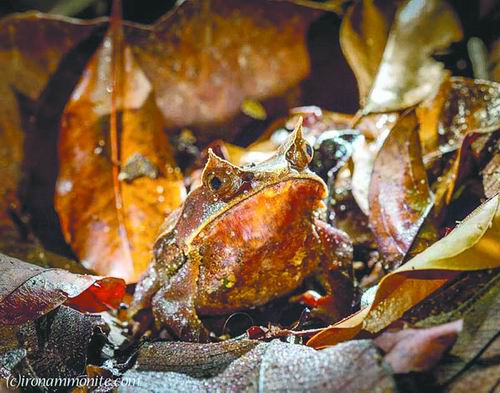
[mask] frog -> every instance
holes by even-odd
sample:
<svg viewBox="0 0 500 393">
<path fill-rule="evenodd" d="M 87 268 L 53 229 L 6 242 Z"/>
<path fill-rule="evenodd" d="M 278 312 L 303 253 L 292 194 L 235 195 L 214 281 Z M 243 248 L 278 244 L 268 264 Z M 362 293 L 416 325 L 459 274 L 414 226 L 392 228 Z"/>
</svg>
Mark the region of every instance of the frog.
<svg viewBox="0 0 500 393">
<path fill-rule="evenodd" d="M 323 180 L 308 168 L 313 158 L 313 150 L 302 134 L 302 119 L 299 119 L 295 129 L 272 156 L 261 162 L 238 166 L 220 157 L 210 149 L 199 186 L 190 191 L 182 205 L 167 218 L 154 245 L 152 263 L 137 285 L 130 309 L 132 313 L 144 308 L 150 308 L 158 328 L 166 328 L 182 341 L 207 342 L 214 337 L 202 321 L 203 317 L 225 315 L 260 306 L 287 295 L 298 289 L 306 279 L 311 277 L 319 283 L 325 292 L 323 304 L 331 321 L 339 320 L 351 310 L 353 294 L 352 245 L 347 235 L 329 224 L 321 217 L 326 208 L 323 201 L 327 196 L 327 188 Z"/>
</svg>

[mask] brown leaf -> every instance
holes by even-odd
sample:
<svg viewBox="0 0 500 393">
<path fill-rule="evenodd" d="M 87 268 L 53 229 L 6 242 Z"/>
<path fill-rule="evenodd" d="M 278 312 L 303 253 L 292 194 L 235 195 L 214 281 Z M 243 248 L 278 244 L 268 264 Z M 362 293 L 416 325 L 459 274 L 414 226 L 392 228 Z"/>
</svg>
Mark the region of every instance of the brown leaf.
<svg viewBox="0 0 500 393">
<path fill-rule="evenodd" d="M 374 115 L 363 117 L 357 127 L 361 130 L 365 127 L 371 130 L 374 140 L 370 142 L 366 138 L 357 140 L 353 145 L 353 162 L 354 166 L 352 176 L 352 194 L 358 205 L 365 215 L 369 216 L 369 188 L 373 171 L 373 166 L 376 158 L 390 131 L 396 123 L 399 117 L 396 113 L 391 114 Z"/>
<path fill-rule="evenodd" d="M 444 392 L 451 393 L 487 392 L 494 392 L 498 391 L 499 384 L 500 366 L 498 360 L 500 356 L 500 337 L 497 335 L 492 342 L 479 356 L 474 362 L 471 367 L 461 374 L 442 390 Z"/>
<path fill-rule="evenodd" d="M 62 304 L 67 304 L 82 311 L 97 312 L 117 307 L 125 292 L 125 285 L 122 280 L 114 278 L 103 278 L 94 276 L 73 274 L 65 270 L 57 269 L 46 269 L 0 254 L 0 324 L 15 325 L 33 320 L 47 313 Z"/>
<path fill-rule="evenodd" d="M 453 345 L 462 329 L 462 320 L 457 321 L 434 327 L 425 329 L 405 329 L 398 332 L 385 332 L 373 341 L 386 353 L 384 360 L 391 365 L 392 369 L 395 373 L 403 373 L 427 371 L 436 365 L 446 350 Z"/>
<path fill-rule="evenodd" d="M 449 44 L 462 38 L 461 28 L 458 19 L 453 10 L 446 2 L 437 0 L 421 2 L 420 0 L 409 0 L 400 6 L 394 18 L 381 60 L 363 109 L 364 113 L 394 111 L 404 109 L 416 104 L 433 94 L 442 81 L 445 74 L 442 64 L 432 59 L 432 55 L 437 51 L 446 48 Z M 386 35 L 382 33 L 374 39 L 384 39 Z"/>
<path fill-rule="evenodd" d="M 342 20 L 340 35 L 340 40 L 342 51 L 355 75 L 357 80 L 361 104 L 364 105 L 378 71 L 390 29 L 390 23 L 396 10 L 395 2 L 380 1 L 372 0 L 364 0 L 355 3 L 350 7 Z"/>
<path fill-rule="evenodd" d="M 370 210 L 369 221 L 382 255 L 391 268 L 399 266 L 409 250 L 422 224 L 432 205 L 432 199 L 422 158 L 418 135 L 417 124 L 413 111 L 400 118 L 385 141 L 375 160 L 369 191 L 369 200 Z"/>
<path fill-rule="evenodd" d="M 0 172 L 2 179 L 0 185 L 0 251 L 37 263 L 48 265 L 56 264 L 60 266 L 69 265 L 71 261 L 47 252 L 34 237 L 18 198 L 18 186 L 25 174 L 22 168 L 26 166 L 24 149 L 26 142 L 27 127 L 32 121 L 28 114 L 23 113 L 21 104 L 18 100 L 20 96 L 32 101 L 38 100 L 68 53 L 83 42 L 93 33 L 100 28 L 101 22 L 96 21 L 72 23 L 70 27 L 64 18 L 31 13 L 17 14 L 4 18 L 0 22 L 0 66 L 2 70 L 2 77 L 0 82 Z"/>
<path fill-rule="evenodd" d="M 85 369 L 85 364 L 89 361 L 95 361 L 93 354 L 97 354 L 104 343 L 104 339 L 96 339 L 99 335 L 104 336 L 108 329 L 101 317 L 97 315 L 84 315 L 77 311 L 64 306 L 62 306 L 36 321 L 27 322 L 18 326 L 0 325 L 0 376 L 15 378 L 22 376 L 26 379 L 47 378 L 74 378 L 80 376 Z"/>
<path fill-rule="evenodd" d="M 500 84 L 489 81 L 476 80 L 460 77 L 453 77 L 442 83 L 435 96 L 424 101 L 417 109 L 420 126 L 419 132 L 425 157 L 424 161 L 427 165 L 430 161 L 441 158 L 444 154 L 457 150 L 466 134 L 471 132 L 482 133 L 489 133 L 500 129 L 500 115 L 497 108 L 500 104 Z"/>
<path fill-rule="evenodd" d="M 151 85 L 134 59 L 130 48 L 123 40 L 121 21 L 117 20 L 118 26 L 114 22 L 102 45 L 90 61 L 63 114 L 59 148 L 60 170 L 57 182 L 55 202 L 65 237 L 84 265 L 100 274 L 120 277 L 129 282 L 136 282 L 149 264 L 151 247 L 159 227 L 167 215 L 181 203 L 185 193 L 179 169 L 175 165 L 167 137 L 163 130 L 163 120 L 155 104 Z"/>
<path fill-rule="evenodd" d="M 23 14 L 16 14 L 0 20 L 0 64 L 2 64 L 2 78 L 0 84 L 0 142 L 0 169 L 2 173 L 8 169 L 11 176 L 6 176 L 1 185 L 2 196 L 11 194 L 16 186 L 22 158 L 22 122 L 17 109 L 17 100 L 14 92 L 19 92 L 34 100 L 39 97 L 51 76 L 55 73 L 62 58 L 74 47 L 89 36 L 100 25 L 98 21 L 72 23 L 68 24 L 65 18 L 44 15 L 34 12 Z"/>
<path fill-rule="evenodd" d="M 451 314 L 451 318 L 459 315 L 464 320 L 464 328 L 457 341 L 451 350 L 449 358 L 438 367 L 434 372 L 437 382 L 443 385 L 448 383 L 466 370 L 472 365 L 480 366 L 481 362 L 477 362 L 477 357 L 481 355 L 487 348 L 489 348 L 498 336 L 500 331 L 499 327 L 500 305 L 500 275 L 498 270 L 489 275 L 494 277 L 482 287 L 476 286 L 477 289 L 464 304 Z M 421 322 L 425 323 L 433 319 L 431 317 Z"/>
<path fill-rule="evenodd" d="M 382 361 L 377 347 L 369 340 L 352 341 L 321 351 L 316 351 L 301 345 L 284 343 L 276 340 L 269 343 L 260 343 L 253 349 L 231 363 L 221 372 L 209 379 L 200 379 L 180 373 L 137 370 L 131 370 L 125 373 L 124 380 L 139 380 L 137 386 L 121 386 L 119 392 L 152 392 L 162 390 L 167 385 L 172 391 L 181 392 L 229 391 L 259 392 L 264 391 L 285 391 L 293 387 L 300 387 L 300 391 L 326 392 L 330 391 L 355 392 L 396 392 L 395 383 L 387 367 Z M 200 345 L 199 353 L 203 362 L 207 350 Z M 359 369 L 364 370 L 363 378 L 359 378 Z"/>
<path fill-rule="evenodd" d="M 157 102 L 169 128 L 190 127 L 203 131 L 199 136 L 205 140 L 213 139 L 214 133 L 227 140 L 238 131 L 237 125 L 252 120 L 241 114 L 240 109 L 246 98 L 261 102 L 284 95 L 299 84 L 310 72 L 310 62 L 305 41 L 306 28 L 320 12 L 285 1 L 239 0 L 229 2 L 222 0 L 183 2 L 173 11 L 162 18 L 150 28 L 131 30 L 127 33 L 135 58 L 147 77 L 155 87 Z M 276 116 L 276 108 L 266 108 L 268 117 Z M 221 123 L 225 125 L 224 134 L 220 134 Z M 282 101 L 277 107 L 286 108 L 286 104 Z"/>
<path fill-rule="evenodd" d="M 260 343 L 256 340 L 236 339 L 216 343 L 202 344 L 196 343 L 176 342 L 163 342 L 149 343 L 145 344 L 140 348 L 135 366 L 136 370 L 152 371 L 175 372 L 186 374 L 198 378 L 215 376 L 225 369 L 228 365 L 254 348 Z"/>
<path fill-rule="evenodd" d="M 500 147 L 497 142 L 495 148 L 496 150 L 493 157 L 485 167 L 482 172 L 485 196 L 489 198 L 500 192 Z"/>
</svg>

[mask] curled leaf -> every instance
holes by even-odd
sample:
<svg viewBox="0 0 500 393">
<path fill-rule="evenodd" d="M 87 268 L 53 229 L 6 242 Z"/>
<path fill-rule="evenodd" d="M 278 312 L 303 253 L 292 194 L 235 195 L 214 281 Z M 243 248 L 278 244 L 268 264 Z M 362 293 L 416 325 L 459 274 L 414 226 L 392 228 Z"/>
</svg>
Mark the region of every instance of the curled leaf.
<svg viewBox="0 0 500 393">
<path fill-rule="evenodd" d="M 439 159 L 442 155 L 458 149 L 464 137 L 469 133 L 490 133 L 500 129 L 500 115 L 499 111 L 500 101 L 500 84 L 490 81 L 476 80 L 460 77 L 452 77 L 442 83 L 435 96 L 424 101 L 417 109 L 420 126 L 419 132 L 423 148 L 424 160 L 426 164 L 434 159 Z"/>
<path fill-rule="evenodd" d="M 433 202 L 424 166 L 422 160 L 417 127 L 417 121 L 413 111 L 400 118 L 386 139 L 375 160 L 369 190 L 369 221 L 380 251 L 385 261 L 393 268 L 399 266 L 409 250 Z"/>
<path fill-rule="evenodd" d="M 98 312 L 117 307 L 125 292 L 125 284 L 122 279 L 112 278 L 104 278 L 95 276 L 74 274 L 62 269 L 46 269 L 0 254 L 0 324 L 15 325 L 33 320 L 63 304 L 69 305 L 82 311 Z"/>
<path fill-rule="evenodd" d="M 342 21 L 340 32 L 340 41 L 342 50 L 348 62 L 356 77 L 361 103 L 364 104 L 377 73 L 384 51 L 390 28 L 390 23 L 395 12 L 395 2 L 368 0 L 355 2 L 348 10 Z"/>
<path fill-rule="evenodd" d="M 461 26 L 453 10 L 446 2 L 438 0 L 425 1 L 419 0 L 408 0 L 397 11 L 389 33 L 381 61 L 363 109 L 364 113 L 394 111 L 404 109 L 416 104 L 433 94 L 442 81 L 445 74 L 442 64 L 434 60 L 431 56 L 439 50 L 446 48 L 449 44 L 462 38 Z M 380 39 L 385 37 L 381 34 Z"/>
<path fill-rule="evenodd" d="M 497 195 L 480 206 L 455 228 L 451 233 L 434 244 L 399 268 L 382 279 L 376 291 L 374 300 L 369 306 L 338 323 L 324 329 L 309 340 L 308 345 L 316 348 L 320 348 L 353 338 L 362 330 L 372 333 L 376 333 L 398 319 L 408 310 L 446 283 L 460 271 L 479 270 L 500 267 L 500 244 L 498 240 L 500 235 L 500 213 L 499 196 Z"/>
<path fill-rule="evenodd" d="M 482 172 L 483 180 L 484 192 L 487 197 L 492 197 L 496 194 L 500 192 L 500 146 L 496 145 L 496 151 L 493 157 L 485 167 Z"/>
<path fill-rule="evenodd" d="M 25 112 L 20 98 L 33 103 L 42 97 L 45 90 L 68 54 L 83 53 L 80 47 L 89 37 L 98 32 L 102 25 L 102 21 L 91 21 L 85 22 L 73 20 L 71 27 L 65 18 L 43 15 L 35 11 L 22 14 L 13 14 L 0 20 L 0 67 L 2 71 L 0 82 L 0 173 L 0 188 L 0 251 L 36 263 L 50 265 L 54 262 L 62 266 L 71 262 L 47 252 L 34 237 L 20 201 L 20 184 L 22 179 L 26 180 L 31 175 L 26 173 L 27 160 L 31 158 L 25 151 L 31 133 L 28 129 L 33 122 L 32 113 Z M 43 110 L 44 115 L 54 110 L 51 102 L 51 107 Z M 51 231 L 46 231 L 47 236 L 51 236 Z M 40 183 L 40 177 L 36 177 L 36 181 Z M 36 146 L 39 153 L 41 148 Z"/>
</svg>

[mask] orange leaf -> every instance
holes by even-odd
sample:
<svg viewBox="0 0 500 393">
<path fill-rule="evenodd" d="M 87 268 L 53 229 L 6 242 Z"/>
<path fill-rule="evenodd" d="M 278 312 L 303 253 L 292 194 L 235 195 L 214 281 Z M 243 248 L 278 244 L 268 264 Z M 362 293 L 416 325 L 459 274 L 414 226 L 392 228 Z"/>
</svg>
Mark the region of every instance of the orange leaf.
<svg viewBox="0 0 500 393">
<path fill-rule="evenodd" d="M 150 250 L 159 227 L 167 215 L 181 203 L 185 192 L 179 170 L 175 165 L 167 137 L 164 132 L 162 116 L 155 104 L 152 87 L 133 57 L 130 47 L 124 42 L 120 15 L 114 15 L 110 29 L 101 46 L 90 61 L 63 114 L 59 145 L 60 169 L 56 187 L 55 203 L 65 237 L 85 266 L 101 274 L 124 278 L 128 282 L 136 282 L 150 261 Z"/>
</svg>

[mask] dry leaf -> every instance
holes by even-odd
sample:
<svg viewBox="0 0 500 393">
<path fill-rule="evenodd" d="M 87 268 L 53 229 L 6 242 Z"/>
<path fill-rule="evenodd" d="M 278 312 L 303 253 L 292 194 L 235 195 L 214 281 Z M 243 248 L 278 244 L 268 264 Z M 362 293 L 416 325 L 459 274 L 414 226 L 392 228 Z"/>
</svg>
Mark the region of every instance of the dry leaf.
<svg viewBox="0 0 500 393">
<path fill-rule="evenodd" d="M 390 24 L 396 10 L 396 3 L 391 1 L 364 0 L 354 3 L 348 10 L 342 21 L 340 32 L 340 41 L 342 50 L 348 62 L 356 77 L 361 103 L 364 104 L 378 71 L 390 29 Z"/>
<path fill-rule="evenodd" d="M 391 365 L 392 369 L 395 373 L 399 373 L 420 372 L 428 370 L 435 366 L 447 349 L 453 345 L 462 329 L 462 320 L 457 321 L 425 329 L 406 329 L 396 332 L 385 332 L 373 341 L 386 353 L 384 360 Z"/>
<path fill-rule="evenodd" d="M 371 131 L 370 133 L 375 139 L 370 143 L 367 138 L 358 140 L 353 145 L 353 162 L 354 166 L 352 176 L 352 194 L 358 205 L 365 215 L 369 215 L 370 208 L 369 205 L 369 189 L 373 171 L 373 166 L 376 158 L 390 131 L 394 126 L 398 119 L 398 115 L 394 113 L 387 113 L 389 114 L 373 115 L 362 118 L 357 126 L 361 131 L 365 127 Z"/>
<path fill-rule="evenodd" d="M 432 59 L 431 55 L 437 51 L 446 48 L 449 44 L 462 38 L 460 23 L 452 8 L 445 1 L 435 0 L 426 1 L 418 0 L 408 0 L 398 10 L 393 21 L 380 64 L 363 109 L 363 113 L 394 111 L 404 109 L 416 104 L 433 94 L 442 81 L 445 74 L 442 64 Z"/>
<path fill-rule="evenodd" d="M 117 307 L 126 291 L 124 281 L 116 278 L 100 277 L 74 274 L 62 269 L 46 269 L 0 254 L 0 323 L 9 325 L 20 324 L 33 320 L 47 313 L 62 304 L 66 304 L 83 311 L 98 312 Z"/>
<path fill-rule="evenodd" d="M 500 245 L 498 241 L 500 234 L 500 215 L 499 196 L 497 195 L 480 206 L 463 221 L 448 235 L 437 242 L 393 272 L 384 277 L 381 281 L 375 294 L 372 304 L 355 314 L 325 329 L 310 339 L 308 345 L 316 348 L 320 348 L 353 338 L 362 330 L 375 334 L 402 316 L 405 312 L 442 286 L 459 271 L 477 270 L 500 267 Z"/>
<path fill-rule="evenodd" d="M 16 378 L 21 375 L 26 379 L 51 378 L 75 378 L 80 376 L 85 369 L 85 363 L 96 361 L 95 356 L 103 346 L 105 333 L 108 329 L 100 315 L 86 315 L 64 306 L 62 306 L 35 321 L 29 322 L 16 326 L 0 325 L 0 378 L 9 376 Z"/>
<path fill-rule="evenodd" d="M 228 365 L 224 370 L 211 378 L 192 377 L 193 371 L 186 373 L 137 370 L 133 369 L 125 373 L 124 380 L 136 379 L 139 383 L 134 386 L 121 386 L 119 392 L 155 392 L 160 391 L 183 392 L 198 392 L 215 391 L 234 392 L 241 391 L 250 392 L 289 391 L 291 386 L 299 387 L 301 391 L 327 392 L 340 390 L 345 393 L 388 393 L 397 391 L 395 382 L 387 366 L 383 361 L 378 349 L 370 340 L 363 340 L 346 343 L 321 351 L 315 351 L 302 345 L 290 344 L 275 340 L 269 343 L 260 343 L 254 348 Z M 198 349 L 201 362 L 192 368 L 203 366 L 207 350 L 206 345 Z M 358 377 L 360 368 L 365 371 L 363 378 Z M 167 346 L 172 343 L 163 343 Z"/>
<path fill-rule="evenodd" d="M 493 157 L 485 167 L 482 172 L 484 190 L 486 197 L 491 198 L 496 194 L 500 192 L 500 147 L 497 142 L 496 150 Z"/>
<path fill-rule="evenodd" d="M 90 61 L 63 114 L 59 145 L 60 169 L 56 187 L 55 203 L 65 237 L 85 267 L 104 275 L 110 275 L 123 278 L 128 282 L 136 282 L 149 265 L 151 245 L 164 218 L 182 202 L 185 192 L 180 171 L 175 165 L 167 137 L 163 129 L 163 120 L 155 103 L 151 84 L 135 61 L 130 48 L 123 40 L 123 34 L 120 20 L 113 20 L 111 28 L 99 49 Z"/>
<path fill-rule="evenodd" d="M 430 191 L 426 173 L 421 156 L 416 117 L 413 111 L 399 118 L 387 137 L 375 160 L 369 190 L 369 203 L 370 209 L 369 222 L 379 247 L 379 251 L 388 265 L 392 269 L 400 265 L 408 252 L 426 216 L 432 207 L 433 199 Z"/>
</svg>

